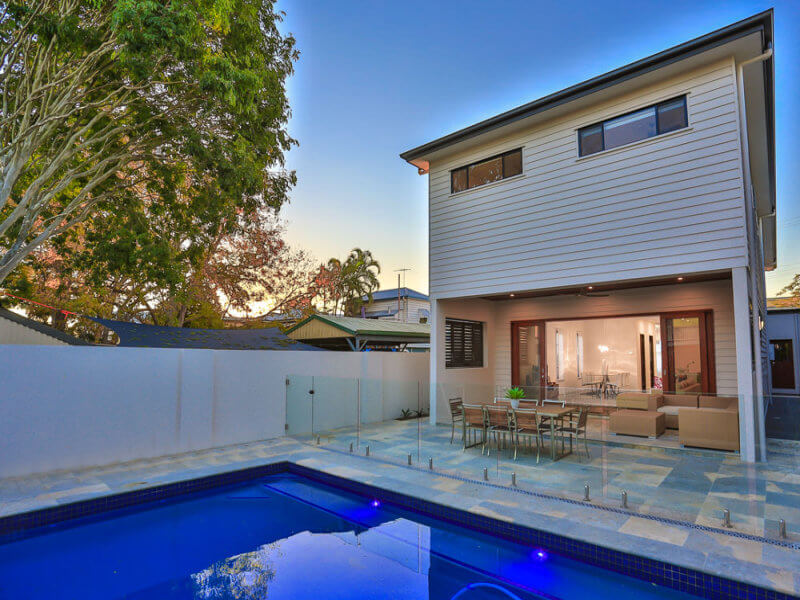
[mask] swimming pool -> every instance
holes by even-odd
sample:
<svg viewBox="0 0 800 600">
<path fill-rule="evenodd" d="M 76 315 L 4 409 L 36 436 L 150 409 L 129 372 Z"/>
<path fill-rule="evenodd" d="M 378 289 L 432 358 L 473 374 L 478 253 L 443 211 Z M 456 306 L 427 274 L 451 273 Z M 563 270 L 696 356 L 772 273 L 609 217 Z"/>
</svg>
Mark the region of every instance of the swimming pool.
<svg viewBox="0 0 800 600">
<path fill-rule="evenodd" d="M 54 598 L 209 599 L 349 599 L 353 598 L 508 599 L 686 599 L 695 597 L 574 560 L 541 548 L 514 543 L 382 503 L 379 499 L 357 495 L 287 472 L 193 496 L 55 525 L 21 538 L 0 543 L 0 598 L 29 599 Z"/>
</svg>

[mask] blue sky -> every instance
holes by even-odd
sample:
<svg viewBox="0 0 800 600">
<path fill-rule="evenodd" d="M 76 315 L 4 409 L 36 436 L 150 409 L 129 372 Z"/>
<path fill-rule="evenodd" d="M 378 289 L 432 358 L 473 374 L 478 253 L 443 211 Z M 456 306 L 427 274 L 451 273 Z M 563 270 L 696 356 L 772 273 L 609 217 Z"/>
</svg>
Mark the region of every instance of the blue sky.
<svg viewBox="0 0 800 600">
<path fill-rule="evenodd" d="M 800 234 L 800 118 L 795 114 L 800 108 L 800 1 L 756 2 L 752 1 L 590 2 L 477 1 L 412 2 L 280 0 L 278 7 L 287 13 L 282 29 L 295 35 L 301 55 L 288 87 L 293 113 L 289 131 L 301 144 L 288 155 L 288 167 L 297 170 L 298 182 L 282 215 L 288 220 L 288 240 L 309 250 L 320 260 L 343 255 L 355 245 L 372 250 L 382 266 L 382 288 L 394 287 L 397 268 L 408 267 L 407 285 L 427 292 L 427 180 L 399 158 L 398 153 L 462 127 L 693 38 L 771 7 L 775 9 L 777 170 L 778 192 L 778 270 L 767 275 L 768 293 L 774 295 L 800 268 L 800 245 L 793 242 Z"/>
</svg>

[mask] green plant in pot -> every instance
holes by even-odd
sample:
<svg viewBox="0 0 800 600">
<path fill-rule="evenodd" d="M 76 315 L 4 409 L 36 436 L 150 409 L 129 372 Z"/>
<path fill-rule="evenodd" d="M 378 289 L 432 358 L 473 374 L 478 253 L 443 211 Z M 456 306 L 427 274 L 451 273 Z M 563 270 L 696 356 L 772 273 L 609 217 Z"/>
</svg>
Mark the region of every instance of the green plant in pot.
<svg viewBox="0 0 800 600">
<path fill-rule="evenodd" d="M 518 408 L 520 400 L 525 398 L 525 393 L 523 389 L 519 387 L 512 387 L 507 389 L 505 393 L 505 397 L 510 400 L 513 408 Z"/>
</svg>

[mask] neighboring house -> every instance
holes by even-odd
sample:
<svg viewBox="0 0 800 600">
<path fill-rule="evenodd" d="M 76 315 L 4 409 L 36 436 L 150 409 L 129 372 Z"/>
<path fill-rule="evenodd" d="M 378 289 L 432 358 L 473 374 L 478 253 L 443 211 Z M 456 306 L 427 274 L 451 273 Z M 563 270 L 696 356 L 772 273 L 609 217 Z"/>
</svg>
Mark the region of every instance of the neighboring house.
<svg viewBox="0 0 800 600">
<path fill-rule="evenodd" d="M 239 350 L 293 350 L 316 351 L 320 349 L 301 343 L 286 336 L 277 326 L 251 329 L 200 329 L 162 326 L 125 322 L 99 318 L 87 317 L 108 328 L 119 336 L 119 347 L 182 348 L 193 348 Z"/>
<path fill-rule="evenodd" d="M 259 320 L 265 323 L 272 323 L 279 324 L 284 327 L 293 325 L 308 314 L 300 310 L 291 310 L 283 312 L 270 313 L 254 319 L 229 316 L 223 317 L 223 322 L 234 327 L 247 327 L 253 324 L 254 321 Z"/>
<path fill-rule="evenodd" d="M 763 398 L 766 357 L 764 271 L 776 266 L 775 207 L 773 13 L 768 11 L 514 109 L 403 153 L 401 157 L 429 176 L 430 288 L 432 307 L 431 375 L 432 417 L 447 421 L 447 397 L 484 398 L 509 385 L 530 386 L 532 395 L 550 385 L 579 389 L 601 379 L 623 388 L 739 396 L 740 447 L 743 460 L 755 460 L 765 453 Z"/>
<path fill-rule="evenodd" d="M 369 319 L 391 320 L 406 323 L 427 323 L 430 317 L 430 301 L 428 296 L 406 287 L 378 291 L 373 293 L 372 303 L 362 305 L 362 316 Z M 368 296 L 363 296 L 362 300 L 368 303 Z"/>
<path fill-rule="evenodd" d="M 770 298 L 767 302 L 766 332 L 768 341 L 768 356 L 771 368 L 770 376 L 772 389 L 774 394 L 791 395 L 800 394 L 800 323 L 800 298 Z"/>
<path fill-rule="evenodd" d="M 289 338 L 330 350 L 343 350 L 358 351 L 371 350 L 400 351 L 425 350 L 430 337 L 430 326 L 426 324 L 412 323 L 405 323 L 375 319 L 326 315 L 311 315 L 286 331 Z"/>
<path fill-rule="evenodd" d="M 0 308 L 0 345 L 6 344 L 25 345 L 94 345 L 88 342 L 75 337 L 49 326 L 27 318 L 8 310 Z"/>
</svg>

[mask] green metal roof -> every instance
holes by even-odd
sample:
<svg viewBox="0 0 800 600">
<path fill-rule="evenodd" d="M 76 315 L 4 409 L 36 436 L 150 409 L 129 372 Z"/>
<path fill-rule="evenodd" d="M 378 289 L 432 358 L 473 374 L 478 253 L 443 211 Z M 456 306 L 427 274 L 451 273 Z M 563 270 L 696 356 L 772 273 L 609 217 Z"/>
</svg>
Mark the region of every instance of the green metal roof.
<svg viewBox="0 0 800 600">
<path fill-rule="evenodd" d="M 285 333 L 291 333 L 312 320 L 318 320 L 340 329 L 344 332 L 354 336 L 374 335 L 430 338 L 430 324 L 405 323 L 394 321 L 327 315 L 312 315 L 288 329 Z"/>
</svg>

